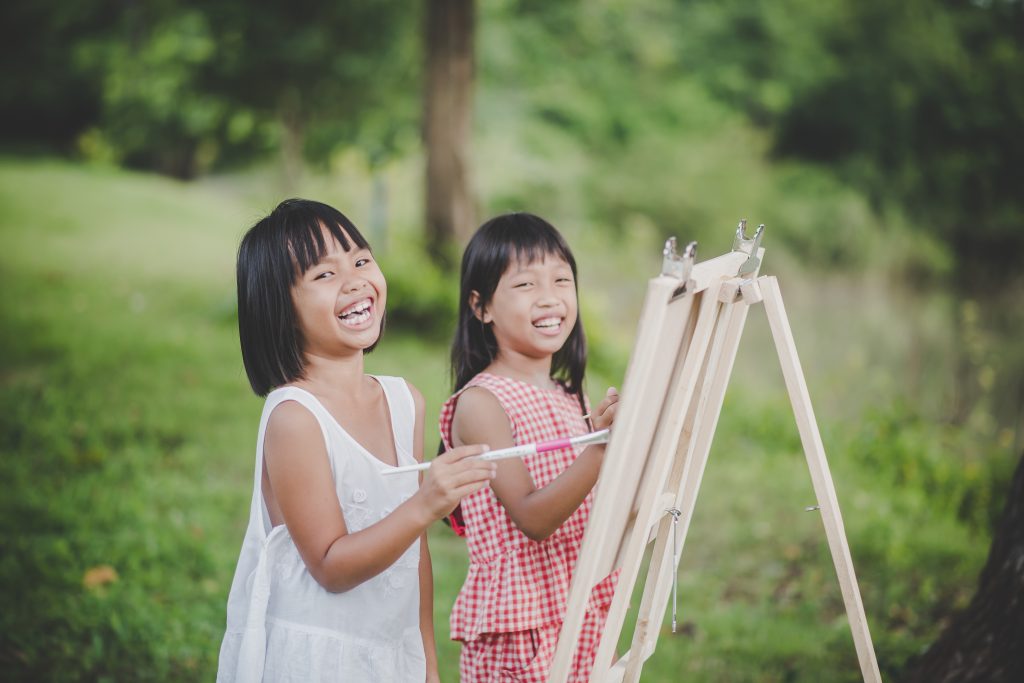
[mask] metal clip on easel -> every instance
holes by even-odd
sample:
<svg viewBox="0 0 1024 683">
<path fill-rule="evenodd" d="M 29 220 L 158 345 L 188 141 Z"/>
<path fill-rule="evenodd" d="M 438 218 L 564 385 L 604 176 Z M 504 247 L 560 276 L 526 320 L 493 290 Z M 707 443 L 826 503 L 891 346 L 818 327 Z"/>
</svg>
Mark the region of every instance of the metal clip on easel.
<svg viewBox="0 0 1024 683">
<path fill-rule="evenodd" d="M 746 235 L 746 219 L 741 219 L 738 225 L 732 248 L 735 253 L 737 251 L 749 254 L 748 259 L 741 265 L 737 273 L 738 276 L 743 276 L 755 272 L 758 268 L 760 264 L 760 260 L 758 256 L 758 252 L 765 227 L 765 224 L 760 224 L 753 237 L 749 239 Z"/>
<path fill-rule="evenodd" d="M 688 293 L 696 286 L 691 276 L 696 257 L 697 241 L 692 241 L 686 246 L 681 256 L 676 251 L 677 242 L 675 237 L 670 237 L 666 242 L 663 251 L 663 262 L 661 274 L 665 276 L 676 277 L 681 283 L 678 288 L 674 291 L 671 299 L 674 300 Z"/>
<path fill-rule="evenodd" d="M 672 544 L 673 566 L 672 589 L 672 613 L 671 630 L 674 635 L 677 631 L 678 581 L 678 577 L 680 553 L 677 548 L 678 536 L 678 525 L 682 512 L 677 508 L 673 507 L 664 511 L 668 514 L 672 516 Z"/>
</svg>

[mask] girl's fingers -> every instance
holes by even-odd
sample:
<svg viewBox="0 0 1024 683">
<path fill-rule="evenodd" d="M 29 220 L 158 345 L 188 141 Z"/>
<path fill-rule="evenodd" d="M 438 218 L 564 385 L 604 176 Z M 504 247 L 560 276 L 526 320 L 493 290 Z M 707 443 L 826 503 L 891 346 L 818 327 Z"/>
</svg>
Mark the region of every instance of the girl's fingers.
<svg viewBox="0 0 1024 683">
<path fill-rule="evenodd" d="M 435 472 L 439 474 L 443 472 L 451 474 L 457 474 L 473 470 L 478 470 L 482 472 L 495 471 L 497 467 L 493 462 L 467 457 L 456 462 L 450 463 L 441 463 L 439 467 Z"/>
<path fill-rule="evenodd" d="M 610 427 L 613 424 L 619 403 L 614 402 L 598 415 L 598 419 L 595 422 L 595 427 L 604 428 Z"/>
<path fill-rule="evenodd" d="M 467 485 L 476 482 L 481 482 L 488 483 L 494 476 L 497 470 L 489 463 L 485 463 L 487 467 L 475 467 L 459 472 L 454 472 L 449 480 L 446 488 L 451 489 Z"/>
<path fill-rule="evenodd" d="M 460 500 L 484 488 L 488 485 L 488 481 L 475 482 L 455 489 L 451 492 L 453 496 Z"/>
<path fill-rule="evenodd" d="M 456 465 L 446 468 L 444 472 L 440 472 L 435 478 L 435 483 L 440 490 L 448 491 L 473 482 L 489 482 L 496 475 L 496 466 L 492 463 L 478 461 L 465 463 L 466 467 L 460 467 Z"/>
<path fill-rule="evenodd" d="M 609 407 L 616 404 L 619 400 L 619 395 L 617 391 L 614 387 L 609 387 L 604 398 L 600 403 L 596 412 L 597 414 L 601 414 L 607 411 Z"/>
<path fill-rule="evenodd" d="M 477 444 L 475 445 L 461 446 L 448 451 L 439 456 L 435 460 L 441 460 L 446 463 L 455 463 L 469 457 L 478 456 L 489 451 L 489 446 L 485 444 Z"/>
</svg>

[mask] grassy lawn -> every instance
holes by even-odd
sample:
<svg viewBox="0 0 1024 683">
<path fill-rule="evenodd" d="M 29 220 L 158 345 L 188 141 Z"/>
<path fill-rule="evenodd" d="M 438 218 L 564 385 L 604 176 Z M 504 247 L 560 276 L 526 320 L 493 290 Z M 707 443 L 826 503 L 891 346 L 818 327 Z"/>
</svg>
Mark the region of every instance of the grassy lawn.
<svg viewBox="0 0 1024 683">
<path fill-rule="evenodd" d="M 1 160 L 0 173 L 0 477 L 7 495 L 0 497 L 0 666 L 13 681 L 211 681 L 223 628 L 226 597 L 246 520 L 260 402 L 248 389 L 237 346 L 234 310 L 234 256 L 240 234 L 273 203 L 217 179 L 195 184 L 55 162 Z M 681 634 L 664 633 L 644 675 L 646 681 L 856 681 L 856 658 L 819 519 L 802 510 L 814 497 L 777 370 L 760 374 L 741 356 L 690 531 L 680 577 Z M 887 329 L 864 354 L 812 352 L 805 366 L 826 418 L 857 413 L 859 419 L 822 427 L 876 647 L 886 678 L 895 678 L 907 658 L 933 639 L 949 606 L 965 604 L 988 545 L 986 530 L 963 523 L 913 477 L 889 477 L 864 458 L 883 419 L 865 417 L 845 403 L 836 383 L 863 376 L 851 394 L 884 390 L 898 380 L 867 372 L 878 344 L 910 344 L 891 328 L 893 313 L 875 311 L 860 336 Z M 366 361 L 370 371 L 406 376 L 423 391 L 428 403 L 428 453 L 434 445 L 432 419 L 446 394 L 446 346 L 398 326 Z M 436 579 L 436 618 L 444 680 L 456 681 L 458 648 L 447 640 L 447 615 L 466 569 L 463 543 L 439 525 L 430 532 Z M 593 338 L 610 340 L 589 389 L 596 394 L 621 373 L 622 351 L 611 342 L 629 337 L 628 314 L 592 324 Z M 826 324 L 834 303 L 793 322 L 799 339 L 848 333 Z M 764 330 L 754 322 L 740 355 L 764 340 Z M 809 301 L 811 288 L 799 285 L 789 301 Z M 912 443 L 902 449 L 909 463 L 920 456 Z"/>
</svg>

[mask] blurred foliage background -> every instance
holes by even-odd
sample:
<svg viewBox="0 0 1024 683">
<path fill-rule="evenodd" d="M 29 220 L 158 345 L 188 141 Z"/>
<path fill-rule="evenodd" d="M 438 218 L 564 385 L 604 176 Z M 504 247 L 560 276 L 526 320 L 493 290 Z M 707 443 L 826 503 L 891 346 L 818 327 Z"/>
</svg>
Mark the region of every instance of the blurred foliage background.
<svg viewBox="0 0 1024 683">
<path fill-rule="evenodd" d="M 430 16 L 448 0 L 246 3 L 229 0 L 9 0 L 0 7 L 0 416 L 0 678 L 16 681 L 209 681 L 214 675 L 227 593 L 246 519 L 259 401 L 249 393 L 236 343 L 233 262 L 240 234 L 287 195 L 306 196 L 335 204 L 364 228 L 389 278 L 389 331 L 367 367 L 408 377 L 428 397 L 428 452 L 435 437 L 431 421 L 449 389 L 446 360 L 458 286 L 450 265 L 466 230 L 426 231 L 429 145 L 424 136 Z M 467 185 L 475 216 L 525 209 L 546 216 L 566 234 L 581 266 L 581 305 L 591 343 L 589 392 L 622 382 L 646 280 L 658 271 L 664 238 L 696 239 L 705 258 L 729 249 L 737 218 L 767 224 L 765 271 L 779 276 L 824 436 L 883 676 L 897 681 L 973 592 L 1012 470 L 1024 446 L 1024 286 L 1018 265 L 1024 253 L 1024 4 L 1015 0 L 739 0 L 451 1 L 469 15 L 473 56 Z M 680 570 L 681 634 L 664 634 L 644 674 L 651 681 L 856 681 L 856 659 L 820 522 L 802 511 L 814 498 L 764 319 L 754 312 L 740 354 Z M 463 543 L 440 526 L 432 532 L 439 645 L 445 681 L 457 678 L 458 646 L 447 641 L 447 614 L 466 569 Z"/>
</svg>

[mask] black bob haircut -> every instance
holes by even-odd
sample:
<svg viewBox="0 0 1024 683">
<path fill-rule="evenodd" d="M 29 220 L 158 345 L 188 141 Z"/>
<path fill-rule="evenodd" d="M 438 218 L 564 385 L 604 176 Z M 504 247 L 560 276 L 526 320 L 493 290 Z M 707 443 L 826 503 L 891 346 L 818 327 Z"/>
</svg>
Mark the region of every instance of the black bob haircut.
<svg viewBox="0 0 1024 683">
<path fill-rule="evenodd" d="M 576 262 L 568 245 L 558 231 L 544 219 L 526 212 L 500 215 L 485 222 L 472 237 L 463 254 L 461 265 L 460 294 L 457 326 L 451 352 L 452 376 L 456 393 L 493 361 L 499 349 L 492 330 L 480 320 L 470 306 L 471 292 L 478 292 L 480 309 L 490 303 L 502 275 L 513 262 L 520 260 L 529 262 L 553 255 L 565 261 L 570 267 L 575 281 L 577 273 Z M 552 357 L 551 375 L 579 399 L 581 411 L 585 413 L 583 388 L 587 351 L 582 320 L 577 309 L 577 318 L 565 343 Z"/>
<path fill-rule="evenodd" d="M 341 212 L 323 203 L 301 199 L 289 199 L 280 203 L 270 214 L 253 225 L 243 237 L 239 247 L 236 270 L 239 335 L 244 366 L 253 391 L 260 396 L 265 396 L 274 388 L 302 378 L 304 374 L 303 344 L 290 289 L 309 268 L 321 261 L 330 246 L 323 231 L 327 231 L 346 252 L 356 249 L 371 249 L 354 224 Z M 376 343 L 365 351 L 372 351 Z"/>
</svg>

